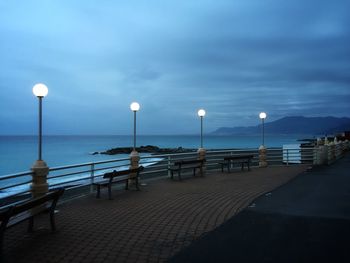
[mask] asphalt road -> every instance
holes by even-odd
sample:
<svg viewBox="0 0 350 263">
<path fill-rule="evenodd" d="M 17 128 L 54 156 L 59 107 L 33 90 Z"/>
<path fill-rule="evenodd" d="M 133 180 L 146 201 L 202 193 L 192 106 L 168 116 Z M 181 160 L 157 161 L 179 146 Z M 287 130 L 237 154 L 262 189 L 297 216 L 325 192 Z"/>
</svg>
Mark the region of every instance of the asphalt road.
<svg viewBox="0 0 350 263">
<path fill-rule="evenodd" d="M 350 262 L 350 153 L 330 166 L 315 167 L 309 171 L 300 175 L 285 185 L 256 199 L 249 207 L 213 231 L 205 235 L 169 260 L 173 263 L 198 262 Z"/>
</svg>

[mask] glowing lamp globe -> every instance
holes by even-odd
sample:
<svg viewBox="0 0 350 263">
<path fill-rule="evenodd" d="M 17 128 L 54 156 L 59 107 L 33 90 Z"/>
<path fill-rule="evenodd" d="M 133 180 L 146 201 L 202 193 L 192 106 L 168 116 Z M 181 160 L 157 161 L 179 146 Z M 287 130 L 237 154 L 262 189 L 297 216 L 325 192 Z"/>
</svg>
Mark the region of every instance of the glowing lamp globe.
<svg viewBox="0 0 350 263">
<path fill-rule="evenodd" d="M 260 119 L 266 119 L 267 116 L 265 112 L 261 112 L 259 115 Z"/>
<path fill-rule="evenodd" d="M 46 85 L 41 83 L 37 83 L 39 84 L 34 85 L 33 90 L 33 94 L 38 97 L 45 97 L 48 93 L 48 89 Z"/>
<path fill-rule="evenodd" d="M 204 109 L 200 109 L 199 111 L 198 109 L 198 116 L 200 117 L 204 117 L 206 113 Z"/>
<path fill-rule="evenodd" d="M 130 109 L 135 112 L 139 110 L 140 108 L 140 107 L 139 103 L 135 102 L 134 102 L 130 104 Z"/>
</svg>

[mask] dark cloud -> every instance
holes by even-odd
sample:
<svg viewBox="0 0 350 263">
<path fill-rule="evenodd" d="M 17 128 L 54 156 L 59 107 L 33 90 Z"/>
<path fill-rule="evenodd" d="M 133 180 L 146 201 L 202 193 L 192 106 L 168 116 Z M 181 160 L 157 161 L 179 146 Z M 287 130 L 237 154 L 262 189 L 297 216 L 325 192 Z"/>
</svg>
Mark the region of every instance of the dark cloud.
<svg viewBox="0 0 350 263">
<path fill-rule="evenodd" d="M 257 1 L 191 1 L 161 2 L 155 0 L 99 3 L 94 1 L 65 1 L 44 3 L 35 0 L 28 3 L 4 2 L 0 4 L 0 57 L 0 79 L 1 85 L 0 110 L 1 133 L 35 133 L 36 102 L 31 93 L 31 88 L 35 82 L 44 82 L 50 87 L 49 96 L 45 98 L 46 132 L 51 133 L 128 134 L 132 130 L 129 103 L 136 100 L 141 103 L 140 120 L 140 131 L 144 133 L 195 133 L 198 129 L 196 111 L 202 107 L 207 110 L 206 127 L 212 130 L 220 126 L 251 125 L 258 122 L 257 116 L 260 111 L 267 111 L 270 120 L 289 115 L 322 116 L 350 116 L 350 80 L 350 32 L 349 1 L 340 0 L 335 3 L 323 0 L 281 2 L 276 0 Z"/>
</svg>

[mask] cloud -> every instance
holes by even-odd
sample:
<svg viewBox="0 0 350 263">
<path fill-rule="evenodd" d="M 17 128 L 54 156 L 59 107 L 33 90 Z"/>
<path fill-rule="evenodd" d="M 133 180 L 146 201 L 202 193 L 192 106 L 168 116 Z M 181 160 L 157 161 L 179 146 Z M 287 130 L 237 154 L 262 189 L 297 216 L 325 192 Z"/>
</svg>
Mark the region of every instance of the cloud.
<svg viewBox="0 0 350 263">
<path fill-rule="evenodd" d="M 251 125 L 257 122 L 257 113 L 263 110 L 269 113 L 271 119 L 291 115 L 320 116 L 350 116 L 350 107 L 347 102 L 350 96 L 349 82 L 350 54 L 349 3 L 342 0 L 332 3 L 328 1 L 295 1 L 281 2 L 276 0 L 258 1 L 181 1 L 171 2 L 152 1 L 100 2 L 95 1 L 23 2 L 13 1 L 0 4 L 0 32 L 4 40 L 0 42 L 1 122 L 7 133 L 16 132 L 30 133 L 33 129 L 27 127 L 30 119 L 34 124 L 36 114 L 35 99 L 31 94 L 31 86 L 37 82 L 44 82 L 50 87 L 49 95 L 45 100 L 47 104 L 48 133 L 83 134 L 129 134 L 131 130 L 129 103 L 135 100 L 141 102 L 140 121 L 140 133 L 196 133 L 198 129 L 196 111 L 203 107 L 207 110 L 206 128 L 212 130 L 222 126 Z"/>
</svg>

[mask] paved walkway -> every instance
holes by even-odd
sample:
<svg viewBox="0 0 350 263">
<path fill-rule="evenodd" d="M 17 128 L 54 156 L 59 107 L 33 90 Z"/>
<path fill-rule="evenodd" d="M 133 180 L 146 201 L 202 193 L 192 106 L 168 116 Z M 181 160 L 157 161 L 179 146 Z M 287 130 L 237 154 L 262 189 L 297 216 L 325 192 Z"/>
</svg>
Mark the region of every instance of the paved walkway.
<svg viewBox="0 0 350 263">
<path fill-rule="evenodd" d="M 208 173 L 206 177 L 189 178 L 180 182 L 163 179 L 151 181 L 139 191 L 113 191 L 114 200 L 110 201 L 103 191 L 101 199 L 97 199 L 92 195 L 73 200 L 60 205 L 56 219 L 58 231 L 54 234 L 50 233 L 48 219 L 44 217 L 38 219 L 34 225 L 44 227 L 31 234 L 26 234 L 26 224 L 21 224 L 5 232 L 4 257 L 5 262 L 101 262 L 163 262 L 208 232 L 215 229 L 247 206 L 259 196 L 287 182 L 305 170 L 307 166 L 290 166 L 284 167 L 255 168 L 251 172 L 215 173 Z"/>
<path fill-rule="evenodd" d="M 306 173 L 302 174 L 290 182 L 275 190 L 258 198 L 252 205 L 224 224 L 192 244 L 169 261 L 173 263 L 200 262 L 306 262 L 350 262 L 350 153 L 347 156 L 330 166 L 317 167 Z"/>
</svg>

